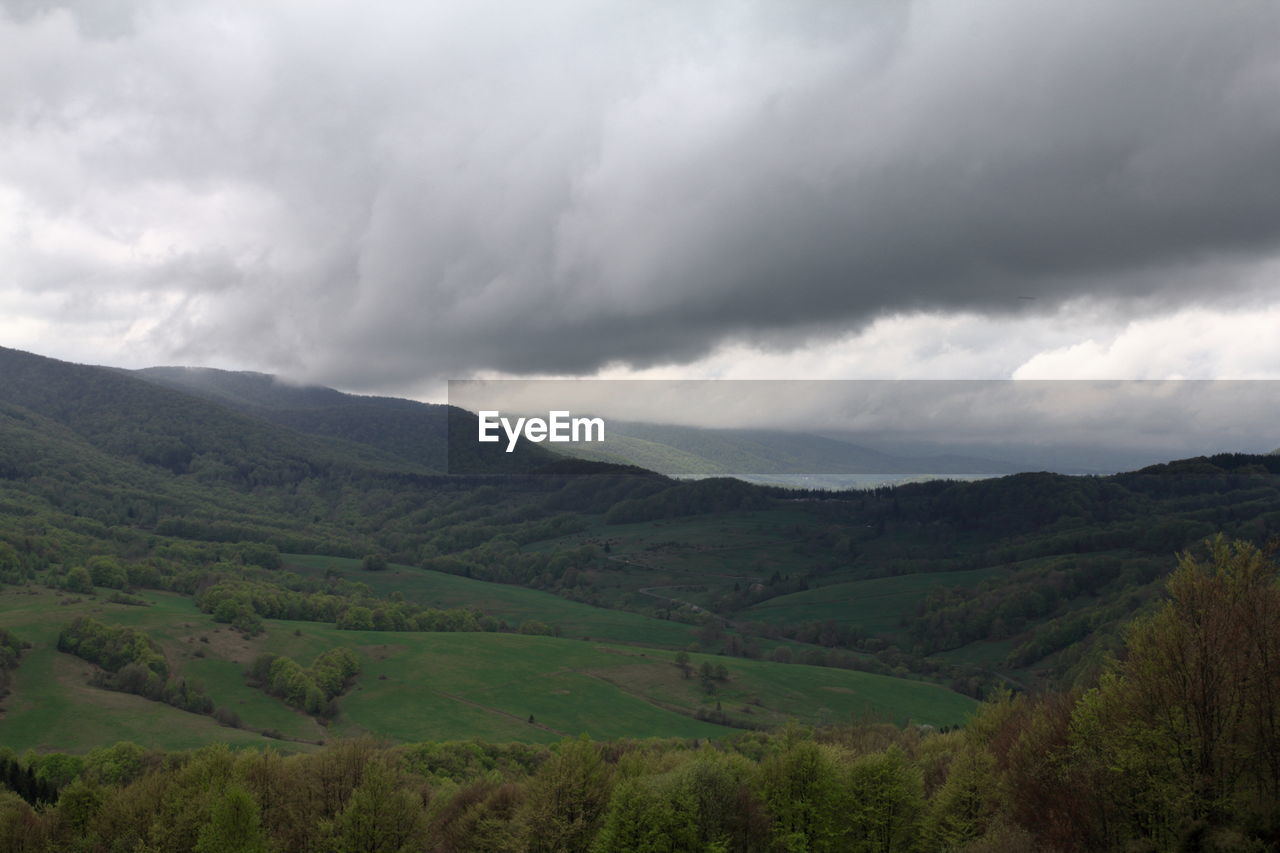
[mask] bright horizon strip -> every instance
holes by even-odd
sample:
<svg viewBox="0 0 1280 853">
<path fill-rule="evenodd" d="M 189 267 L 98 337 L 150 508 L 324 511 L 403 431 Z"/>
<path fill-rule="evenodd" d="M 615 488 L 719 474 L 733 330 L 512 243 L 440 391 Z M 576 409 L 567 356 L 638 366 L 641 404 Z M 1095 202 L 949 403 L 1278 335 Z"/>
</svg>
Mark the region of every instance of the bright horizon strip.
<svg viewBox="0 0 1280 853">
<path fill-rule="evenodd" d="M 449 403 L 470 412 L 493 411 L 510 418 L 545 417 L 548 412 L 561 411 L 609 422 L 733 430 L 763 430 L 837 437 L 875 449 L 913 443 L 961 451 L 1005 446 L 1095 448 L 1099 451 L 1124 451 L 1157 461 L 1223 452 L 1267 453 L 1280 445 L 1280 386 L 1272 380 L 454 380 L 449 383 Z"/>
</svg>

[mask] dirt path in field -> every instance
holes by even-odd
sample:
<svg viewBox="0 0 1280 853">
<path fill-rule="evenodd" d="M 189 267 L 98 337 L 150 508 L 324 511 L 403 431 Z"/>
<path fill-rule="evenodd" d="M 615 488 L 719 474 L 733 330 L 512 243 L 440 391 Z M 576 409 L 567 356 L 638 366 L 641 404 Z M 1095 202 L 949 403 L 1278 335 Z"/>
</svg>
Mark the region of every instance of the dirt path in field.
<svg viewBox="0 0 1280 853">
<path fill-rule="evenodd" d="M 691 585 L 685 584 L 681 585 L 658 586 L 643 588 L 636 591 L 641 594 L 656 598 L 663 601 L 687 607 L 698 613 L 708 615 L 719 621 L 723 627 L 741 631 L 740 623 L 720 615 L 701 606 L 689 601 L 657 593 L 653 590 L 663 590 L 678 589 Z"/>
<path fill-rule="evenodd" d="M 656 598 L 662 601 L 689 608 L 697 613 L 709 615 L 717 619 L 726 627 L 738 629 L 739 625 L 734 621 L 713 612 L 698 604 L 671 596 L 660 594 L 654 590 L 669 590 L 685 588 L 696 584 L 672 584 L 641 588 L 636 591 L 643 595 Z M 644 563 L 629 557 L 619 556 L 609 556 L 607 559 L 624 565 L 662 572 L 668 569 Z M 734 575 L 707 572 L 705 576 L 758 583 L 762 581 L 760 577 Z"/>
</svg>

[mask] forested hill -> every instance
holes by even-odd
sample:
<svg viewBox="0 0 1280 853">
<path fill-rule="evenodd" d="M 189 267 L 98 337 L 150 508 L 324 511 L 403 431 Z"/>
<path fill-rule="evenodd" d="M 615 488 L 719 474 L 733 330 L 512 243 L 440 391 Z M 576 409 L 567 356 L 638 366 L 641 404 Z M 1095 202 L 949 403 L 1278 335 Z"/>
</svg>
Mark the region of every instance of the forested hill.
<svg viewBox="0 0 1280 853">
<path fill-rule="evenodd" d="M 0 347 L 0 494 L 28 512 L 51 512 L 61 519 L 93 519 L 96 523 L 219 541 L 269 541 L 283 548 L 360 554 L 374 548 L 374 531 L 382 531 L 384 542 L 395 537 L 383 528 L 390 518 L 406 526 L 410 510 L 427 508 L 432 496 L 455 495 L 478 484 L 464 478 L 444 478 L 435 470 L 387 448 L 349 438 L 308 434 L 220 402 L 146 381 L 122 370 L 74 364 Z M 495 470 L 536 468 L 557 458 L 531 445 L 508 455 L 486 444 L 474 452 L 490 451 Z M 452 408 L 444 413 L 452 419 L 472 416 Z M 387 419 L 369 414 L 375 432 Z"/>
<path fill-rule="evenodd" d="M 266 375 L 212 370 L 163 368 L 135 372 L 69 363 L 0 347 L 0 401 L 65 426 L 101 451 L 178 474 L 255 485 L 264 477 L 277 482 L 282 475 L 269 472 L 341 468 L 440 474 L 447 470 L 448 433 L 474 435 L 474 416 L 456 408 L 395 399 L 349 395 L 327 388 L 290 386 Z M 501 473 L 530 470 L 560 458 L 527 442 L 510 455 L 488 446 L 465 446 L 462 451 L 473 455 L 467 469 Z"/>
<path fill-rule="evenodd" d="M 158 385 L 183 391 L 230 407 L 252 417 L 312 435 L 355 442 L 391 454 L 425 470 L 441 472 L 448 470 L 449 417 L 462 414 L 443 405 L 434 405 L 394 398 L 350 395 L 323 386 L 291 385 L 267 374 L 184 367 L 160 367 L 134 371 L 134 375 Z M 528 446 L 533 457 L 545 457 L 540 448 Z"/>
<path fill-rule="evenodd" d="M 1178 553 L 1218 531 L 1262 545 L 1280 532 L 1280 457 L 1227 455 L 1179 461 L 1104 478 L 1028 473 L 970 483 L 947 481 L 846 493 L 786 491 L 724 479 L 681 482 L 643 471 L 555 458 L 530 445 L 524 464 L 541 476 L 446 476 L 412 460 L 415 436 L 439 437 L 438 416 L 465 417 L 467 413 L 403 401 L 348 396 L 329 389 L 288 387 L 260 374 L 164 370 L 133 374 L 0 349 L 0 537 L 17 549 L 25 565 L 70 567 L 101 553 L 142 560 L 166 537 L 208 543 L 250 543 L 280 552 L 360 558 L 375 552 L 398 564 L 548 592 L 595 606 L 704 625 L 704 647 L 741 656 L 761 655 L 769 642 L 796 642 L 803 661 L 943 678 L 974 695 L 1007 676 L 1023 684 L 1086 678 L 1128 619 L 1149 605 Z"/>
<path fill-rule="evenodd" d="M 286 470 L 311 470 L 336 466 L 392 469 L 403 468 L 406 463 L 388 454 L 354 444 L 324 441 L 279 429 L 189 394 L 178 393 L 109 368 L 73 364 L 0 347 L 0 402 L 53 422 L 80 437 L 92 447 L 114 457 L 167 470 L 174 474 L 253 485 L 264 477 L 278 480 Z"/>
</svg>

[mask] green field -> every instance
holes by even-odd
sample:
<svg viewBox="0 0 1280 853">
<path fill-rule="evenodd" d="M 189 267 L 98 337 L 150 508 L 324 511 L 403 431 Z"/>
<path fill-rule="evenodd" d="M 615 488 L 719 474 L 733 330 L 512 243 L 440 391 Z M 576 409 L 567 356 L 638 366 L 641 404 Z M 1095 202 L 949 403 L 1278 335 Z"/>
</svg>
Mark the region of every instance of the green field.
<svg viewBox="0 0 1280 853">
<path fill-rule="evenodd" d="M 34 645 L 23 657 L 0 721 L 0 745 L 20 751 L 25 749 L 82 751 L 123 740 L 163 749 L 186 749 L 212 742 L 251 745 L 278 743 L 253 732 L 220 726 L 211 717 L 193 714 L 136 696 L 92 687 L 87 682 L 92 666 L 76 657 L 56 652 L 57 635 L 64 624 L 79 615 L 90 615 L 105 621 L 148 629 L 157 639 L 183 631 L 182 624 L 208 623 L 208 618 L 194 610 L 189 601 L 176 596 L 150 595 L 155 604 L 145 608 L 103 603 L 92 599 L 59 606 L 60 594 L 45 592 L 30 596 L 12 587 L 0 591 L 0 623 Z M 292 715 L 288 709 L 261 693 L 258 705 L 274 705 Z M 284 744 L 288 748 L 301 748 L 302 744 Z M 174 659 L 167 642 L 165 654 Z"/>
<path fill-rule="evenodd" d="M 617 609 L 604 608 L 566 599 L 554 594 L 513 585 L 494 583 L 392 563 L 386 571 L 368 572 L 360 569 L 361 560 L 330 556 L 290 554 L 284 557 L 284 568 L 305 576 L 321 577 L 333 572 L 343 579 L 368 585 L 375 595 L 383 598 L 399 592 L 408 601 L 440 608 L 473 607 L 506 622 L 514 629 L 529 618 L 559 628 L 562 637 L 672 649 L 688 648 L 696 639 L 696 629 L 688 624 Z M 754 638 L 765 654 L 780 645 L 797 651 L 811 647 L 787 640 Z M 637 603 L 646 607 L 666 606 L 659 598 L 640 596 Z M 674 590 L 670 593 L 677 598 L 697 599 L 699 595 Z"/>
<path fill-rule="evenodd" d="M 900 631 L 902 620 L 912 615 L 917 605 L 932 589 L 951 586 L 972 586 L 1005 570 L 999 567 L 966 571 L 922 573 L 832 584 L 774 598 L 751 607 L 741 614 L 743 618 L 779 625 L 793 625 L 817 621 L 835 620 L 861 628 L 872 634 L 892 634 Z"/>
<path fill-rule="evenodd" d="M 276 649 L 305 658 L 332 644 L 356 645 L 369 663 L 355 690 L 342 702 L 351 732 L 361 729 L 405 740 L 444 739 L 477 735 L 476 724 L 507 739 L 536 740 L 586 733 L 594 737 L 653 736 L 697 737 L 728 733 L 728 729 L 689 718 L 698 708 L 712 710 L 717 702 L 746 722 L 774 725 L 792 718 L 811 723 L 847 721 L 852 717 L 943 725 L 959 722 L 976 704 L 972 700 L 933 684 L 851 671 L 699 655 L 691 656 L 695 669 L 705 660 L 726 665 L 731 677 L 712 694 L 705 693 L 697 678 L 684 678 L 667 652 L 554 638 L 501 634 L 422 634 L 338 631 L 327 627 L 304 631 L 303 637 L 276 633 Z M 528 715 L 554 731 L 529 730 Z"/>
<path fill-rule="evenodd" d="M 323 576 L 326 571 L 334 571 L 345 579 L 367 584 L 378 597 L 385 597 L 399 591 L 407 601 L 440 608 L 474 607 L 515 627 L 530 618 L 560 628 L 563 636 L 660 647 L 683 648 L 694 640 L 693 629 L 687 625 L 624 611 L 602 608 L 519 586 L 487 582 L 445 573 L 394 564 L 382 572 L 361 572 L 359 560 L 331 556 L 286 555 L 285 568 L 303 575 Z"/>
<path fill-rule="evenodd" d="M 0 744 L 18 750 L 84 750 L 123 739 L 152 747 L 185 748 L 211 742 L 275 745 L 303 750 L 322 740 L 367 733 L 394 741 L 473 739 L 542 742 L 585 733 L 595 737 L 718 737 L 737 730 L 694 718 L 695 712 L 720 708 L 740 725 L 778 725 L 791 718 L 814 724 L 862 719 L 941 725 L 960 723 L 975 706 L 974 701 L 936 685 L 850 671 L 693 654 L 694 668 L 706 661 L 727 666 L 729 677 L 708 694 L 697 677 L 684 678 L 670 651 L 621 644 L 502 633 L 410 633 L 341 631 L 321 623 L 266 620 L 267 632 L 251 641 L 195 609 L 190 600 L 168 593 L 146 593 L 151 607 L 132 607 L 42 590 L 32 594 L 11 587 L 0 593 L 0 623 L 34 645 L 24 656 L 0 722 Z M 89 687 L 90 664 L 54 649 L 60 627 L 80 614 L 144 629 L 161 644 L 174 673 L 202 683 L 217 705 L 237 711 L 247 729 L 221 727 L 212 719 L 133 696 Z M 327 728 L 244 683 L 241 671 L 262 650 L 289 655 L 306 665 L 320 651 L 339 645 L 350 647 L 362 657 L 363 671 L 341 703 L 341 715 Z M 261 730 L 274 730 L 287 740 L 264 739 Z"/>
</svg>

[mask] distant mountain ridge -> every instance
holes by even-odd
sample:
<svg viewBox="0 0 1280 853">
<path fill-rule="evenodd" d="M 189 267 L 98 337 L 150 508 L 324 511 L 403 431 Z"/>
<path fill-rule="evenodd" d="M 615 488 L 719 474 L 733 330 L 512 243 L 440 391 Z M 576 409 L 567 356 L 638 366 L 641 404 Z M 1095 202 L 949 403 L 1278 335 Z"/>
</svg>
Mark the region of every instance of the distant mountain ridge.
<svg viewBox="0 0 1280 853">
<path fill-rule="evenodd" d="M 551 476 L 440 476 L 392 451 L 397 432 L 374 429 L 384 411 L 406 411 L 415 430 L 429 417 L 459 419 L 474 440 L 475 417 L 459 409 L 288 385 L 263 374 L 177 369 L 137 372 L 79 365 L 0 348 L 0 539 L 19 551 L 24 572 L 70 567 L 99 554 L 190 563 L 182 589 L 197 589 L 210 566 L 181 542 L 224 545 L 242 559 L 264 551 L 359 558 L 376 553 L 396 562 L 464 577 L 551 590 L 603 608 L 659 612 L 689 605 L 749 625 L 767 600 L 779 599 L 769 615 L 787 640 L 876 657 L 886 667 L 933 673 L 937 656 L 967 649 L 1007 663 L 1023 679 L 1033 667 L 1053 680 L 1088 671 L 1107 638 L 1157 593 L 1152 585 L 1174 565 L 1173 555 L 1218 532 L 1262 543 L 1280 534 L 1280 455 L 1223 454 L 1186 458 L 1102 478 L 1027 472 L 973 483 L 933 482 L 880 490 L 782 490 L 713 477 L 693 483 L 551 454 L 532 444 L 524 461 L 556 460 L 524 471 Z M 698 431 L 614 424 L 636 447 L 705 464 L 779 459 L 806 466 L 838 451 L 845 464 L 907 467 L 891 454 L 768 431 Z M 889 622 L 862 594 L 909 575 L 929 576 L 901 596 Z M 337 431 L 348 422 L 369 430 L 364 445 Z M 961 657 L 941 661 L 967 678 L 979 678 Z M 502 465 L 519 455 L 481 444 Z M 289 418 L 321 435 L 269 420 Z M 576 477 L 581 472 L 640 476 Z"/>
<path fill-rule="evenodd" d="M 0 347 L 0 390 L 9 400 L 77 430 L 77 418 L 83 418 L 89 439 L 112 442 L 116 450 L 145 445 L 144 461 L 181 473 L 198 456 L 209 457 L 203 437 L 182 437 L 196 423 L 209 423 L 215 446 L 226 443 L 231 435 L 265 437 L 260 427 L 249 429 L 227 417 L 246 416 L 252 423 L 282 427 L 321 442 L 308 450 L 411 472 L 450 473 L 449 456 L 454 453 L 453 473 L 497 473 L 526 471 L 560 462 L 565 457 L 597 463 L 634 466 L 672 477 L 738 477 L 808 488 L 807 479 L 830 478 L 829 488 L 845 488 L 861 477 L 901 481 L 924 477 L 991 477 L 1026 471 L 1047 470 L 1068 474 L 1102 474 L 1141 467 L 1159 458 L 1106 458 L 1105 447 L 1094 454 L 1029 446 L 976 446 L 970 453 L 950 453 L 945 445 L 872 447 L 859 442 L 854 434 L 751 429 L 716 429 L 608 420 L 605 442 L 549 445 L 521 442 L 514 455 L 470 440 L 475 433 L 475 415 L 454 407 L 391 397 L 354 395 L 319 385 L 294 384 L 265 373 L 174 366 L 127 370 L 70 364 Z M 123 417 L 112 409 L 123 402 L 140 417 L 123 443 L 104 434 Z M 217 411 L 190 408 L 195 404 L 143 392 L 138 386 L 168 389 L 216 405 Z M 174 407 L 190 411 L 181 430 L 146 426 Z M 289 455 L 299 451 L 294 441 L 273 439 Z M 73 375 L 83 387 L 66 394 L 65 380 Z M 139 444 L 138 437 L 149 430 L 157 434 Z M 56 379 L 41 378 L 57 364 Z M 79 410 L 91 400 L 92 417 Z"/>
<path fill-rule="evenodd" d="M 284 466 L 306 466 L 336 464 L 378 467 L 393 466 L 396 461 L 372 447 L 338 443 L 293 434 L 283 435 L 271 426 L 195 396 L 177 393 L 116 369 L 68 363 L 12 349 L 0 348 L 0 400 L 61 425 L 99 450 L 180 474 L 194 473 L 196 468 L 233 467 L 248 460 Z"/>
<path fill-rule="evenodd" d="M 348 440 L 386 451 L 434 472 L 447 471 L 449 407 L 393 398 L 350 395 L 324 386 L 292 385 L 268 374 L 185 367 L 155 367 L 130 372 L 141 379 L 213 401 L 260 419 L 311 435 Z"/>
<path fill-rule="evenodd" d="M 555 462 L 559 457 L 538 446 L 525 443 L 512 454 L 502 454 L 458 438 L 475 435 L 474 415 L 452 406 L 425 403 L 399 398 L 348 394 L 325 386 L 292 384 L 269 374 L 186 367 L 155 367 L 129 372 L 145 381 L 207 399 L 259 419 L 309 435 L 357 443 L 395 456 L 430 472 L 448 473 L 450 454 L 466 454 L 464 459 L 455 458 L 454 472 L 475 473 L 523 470 Z M 450 435 L 456 439 L 450 448 Z"/>
<path fill-rule="evenodd" d="M 595 462 L 631 465 L 669 476 L 702 476 L 840 474 L 994 476 L 1026 470 L 1010 462 L 952 454 L 918 457 L 889 454 L 842 440 L 805 433 L 751 429 L 718 430 L 609 420 L 605 442 L 556 445 L 554 449 L 570 457 Z M 357 442 L 403 458 L 432 471 L 448 471 L 449 418 L 461 412 L 448 406 L 387 397 L 354 395 L 323 386 L 291 384 L 269 374 L 186 367 L 155 367 L 130 372 L 134 376 L 228 406 L 256 418 L 316 436 Z M 524 443 L 519 448 L 534 455 L 551 448 Z M 461 434 L 467 438 L 474 432 L 463 426 Z"/>
<path fill-rule="evenodd" d="M 720 429 L 609 420 L 604 443 L 548 444 L 520 443 L 516 454 L 528 459 L 501 459 L 505 470 L 520 470 L 564 456 L 601 463 L 631 465 L 672 477 L 739 477 L 804 487 L 803 478 L 824 477 L 837 489 L 854 485 L 853 478 L 866 477 L 903 481 L 924 477 L 989 477 L 1042 469 L 1068 474 L 1107 473 L 1084 460 L 1056 456 L 1050 452 L 982 447 L 971 453 L 952 453 L 944 446 L 880 450 L 857 441 L 854 435 L 746 428 Z M 323 386 L 294 384 L 264 373 L 193 367 L 156 367 L 126 372 L 145 380 L 222 404 L 252 417 L 318 437 L 354 442 L 395 456 L 432 472 L 449 472 L 449 452 L 456 453 L 453 473 L 478 473 L 475 452 L 473 416 L 458 408 L 391 397 L 354 395 Z M 1141 467 L 1155 458 L 1114 465 L 1111 470 Z M 452 423 L 454 446 L 449 448 Z"/>
<path fill-rule="evenodd" d="M 584 443 L 568 444 L 564 452 L 584 458 L 611 461 L 624 460 L 669 476 L 799 475 L 964 475 L 995 476 L 1027 470 L 1015 462 L 957 454 L 906 456 L 887 453 L 846 441 L 809 433 L 754 429 L 715 429 L 608 420 L 605 441 L 597 444 Z"/>
</svg>

